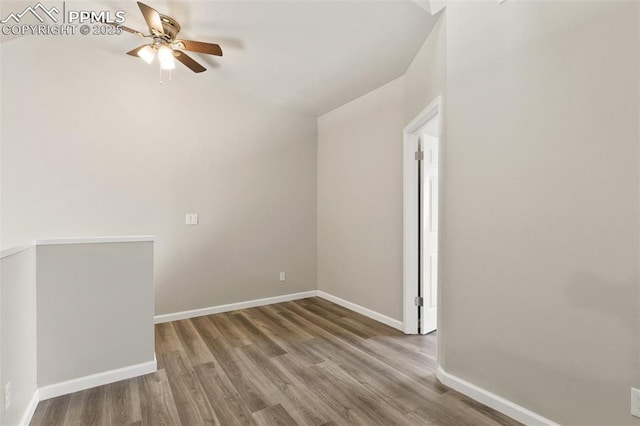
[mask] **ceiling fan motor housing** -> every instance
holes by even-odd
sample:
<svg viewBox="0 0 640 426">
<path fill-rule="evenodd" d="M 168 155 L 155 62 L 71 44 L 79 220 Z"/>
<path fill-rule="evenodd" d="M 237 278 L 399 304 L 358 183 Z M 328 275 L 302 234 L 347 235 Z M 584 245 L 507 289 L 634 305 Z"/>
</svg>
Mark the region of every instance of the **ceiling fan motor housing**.
<svg viewBox="0 0 640 426">
<path fill-rule="evenodd" d="M 175 39 L 181 28 L 177 21 L 174 19 L 165 15 L 160 14 L 161 22 L 165 33 L 171 41 Z"/>
</svg>

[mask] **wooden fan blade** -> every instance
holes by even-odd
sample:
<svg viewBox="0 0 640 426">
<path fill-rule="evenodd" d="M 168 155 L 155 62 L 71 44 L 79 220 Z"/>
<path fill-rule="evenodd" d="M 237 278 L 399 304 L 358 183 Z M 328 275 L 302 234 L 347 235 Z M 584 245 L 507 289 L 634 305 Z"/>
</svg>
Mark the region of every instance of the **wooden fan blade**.
<svg viewBox="0 0 640 426">
<path fill-rule="evenodd" d="M 207 69 L 201 65 L 185 53 L 181 51 L 174 51 L 175 58 L 193 71 L 193 72 L 198 73 L 202 72 Z"/>
<path fill-rule="evenodd" d="M 142 45 L 126 53 L 129 55 L 138 57 L 138 52 L 145 47 L 149 45 Z"/>
<path fill-rule="evenodd" d="M 140 2 L 137 2 L 138 5 L 150 30 L 151 34 L 165 35 L 161 20 L 160 14 L 154 9 Z"/>
<path fill-rule="evenodd" d="M 125 31 L 139 36 L 141 37 L 145 37 L 145 35 L 141 32 L 114 22 L 111 22 L 103 19 L 98 21 L 104 24 L 109 25 L 120 28 Z"/>
<path fill-rule="evenodd" d="M 190 51 L 201 53 L 209 54 L 219 56 L 223 56 L 222 50 L 218 44 L 209 43 L 196 41 L 184 40 L 177 40 L 175 43 L 179 48 Z"/>
</svg>

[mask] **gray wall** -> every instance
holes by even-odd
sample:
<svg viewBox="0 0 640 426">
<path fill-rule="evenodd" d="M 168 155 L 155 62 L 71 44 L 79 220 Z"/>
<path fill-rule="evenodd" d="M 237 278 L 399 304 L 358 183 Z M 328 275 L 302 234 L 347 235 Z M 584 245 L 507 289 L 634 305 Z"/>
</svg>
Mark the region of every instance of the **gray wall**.
<svg viewBox="0 0 640 426">
<path fill-rule="evenodd" d="M 445 60 L 446 22 L 443 14 L 421 48 L 404 76 L 318 118 L 318 288 L 322 290 L 402 322 L 402 228 L 403 128 L 445 89 Z"/>
<path fill-rule="evenodd" d="M 404 76 L 404 123 L 405 127 L 434 100 L 439 96 L 445 94 L 446 82 L 446 11 L 442 11 L 438 19 L 437 23 L 408 68 Z"/>
<path fill-rule="evenodd" d="M 438 31 L 434 30 L 404 77 L 404 125 L 438 94 L 446 92 L 441 249 L 441 361 L 446 371 L 560 423 L 570 425 L 639 424 L 629 413 L 629 388 L 640 385 L 639 340 L 640 283 L 638 277 L 638 124 L 639 64 L 638 4 L 633 2 L 506 2 L 451 2 Z M 399 319 L 402 288 L 394 279 L 371 279 L 371 269 L 381 277 L 400 275 L 399 250 L 401 227 L 393 193 L 384 189 L 401 181 L 400 167 L 391 154 L 385 162 L 379 150 L 366 149 L 367 141 L 382 142 L 371 134 L 397 113 L 397 103 L 371 110 L 380 94 L 377 90 L 319 119 L 319 288 Z M 358 195 L 354 184 L 368 163 L 382 174 L 396 170 L 383 184 L 373 179 L 370 192 Z M 382 234 L 392 242 L 383 254 L 373 242 Z M 334 199 L 344 185 L 357 195 Z M 354 273 L 346 259 L 360 261 L 360 272 Z M 371 220 L 386 214 L 387 229 Z M 401 128 L 385 142 L 396 144 Z M 364 240 L 352 228 L 370 231 Z M 347 154 L 354 167 L 339 159 Z M 369 215 L 368 204 L 379 208 Z M 329 244 L 332 234 L 340 238 Z"/>
<path fill-rule="evenodd" d="M 37 246 L 37 279 L 38 386 L 42 387 L 94 374 L 154 361 L 153 290 L 153 242 L 118 243 L 43 245 Z"/>
<path fill-rule="evenodd" d="M 37 388 L 36 369 L 36 254 L 35 246 L 0 259 L 0 290 L 2 297 L 0 301 L 0 340 L 2 344 L 0 358 L 0 425 L 15 425 L 19 423 Z M 8 411 L 4 412 L 4 391 L 6 382 L 11 382 L 11 405 Z"/>
<path fill-rule="evenodd" d="M 497 2 L 450 2 L 447 11 L 447 126 L 442 241 L 442 349 L 445 370 L 560 423 L 569 425 L 640 424 L 640 419 L 629 416 L 630 387 L 640 385 L 639 344 L 638 217 L 638 121 L 639 45 L 638 2 L 549 2 L 507 1 L 501 5 Z"/>
<path fill-rule="evenodd" d="M 173 80 L 159 84 L 157 67 L 148 67 L 121 53 L 107 50 L 96 37 L 24 37 L 1 44 L 2 71 L 0 136 L 2 140 L 2 237 L 4 247 L 34 239 L 84 236 L 148 234 L 156 236 L 156 315 L 316 289 L 316 118 L 219 86 L 181 67 L 173 73 Z M 185 226 L 185 213 L 200 213 L 200 225 Z M 286 271 L 286 282 L 279 282 L 279 271 Z M 214 68 L 207 72 L 225 72 Z"/>
<path fill-rule="evenodd" d="M 319 118 L 318 131 L 318 285 L 319 289 L 398 320 L 402 320 L 402 148 L 403 80 L 398 79 Z"/>
</svg>

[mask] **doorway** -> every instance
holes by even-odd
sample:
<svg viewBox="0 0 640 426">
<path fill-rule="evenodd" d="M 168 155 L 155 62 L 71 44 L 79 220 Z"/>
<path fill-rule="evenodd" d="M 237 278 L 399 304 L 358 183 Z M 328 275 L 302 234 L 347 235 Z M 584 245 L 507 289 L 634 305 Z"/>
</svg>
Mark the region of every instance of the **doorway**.
<svg viewBox="0 0 640 426">
<path fill-rule="evenodd" d="M 440 183 L 439 172 L 441 160 L 440 156 L 442 141 L 442 102 L 440 96 L 404 129 L 404 166 L 403 177 L 404 261 L 403 281 L 404 291 L 403 302 L 404 306 L 403 319 L 405 334 L 427 334 L 436 330 L 438 322 L 438 270 Z"/>
</svg>

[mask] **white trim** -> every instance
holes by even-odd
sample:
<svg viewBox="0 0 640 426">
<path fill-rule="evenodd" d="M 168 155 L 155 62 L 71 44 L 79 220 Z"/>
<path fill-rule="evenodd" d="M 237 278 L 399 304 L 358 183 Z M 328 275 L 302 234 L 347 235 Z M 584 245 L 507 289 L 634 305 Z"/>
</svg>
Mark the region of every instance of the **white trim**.
<svg viewBox="0 0 640 426">
<path fill-rule="evenodd" d="M 185 319 L 202 316 L 248 308 L 272 304 L 318 296 L 316 289 L 311 291 L 302 292 L 278 296 L 233 303 L 197 309 L 173 313 L 156 315 L 154 318 L 156 324 L 161 323 Z"/>
<path fill-rule="evenodd" d="M 404 128 L 404 133 L 414 133 L 418 131 L 425 125 L 440 113 L 442 112 L 442 96 L 438 96 L 420 113 Z M 438 117 L 440 122 L 438 127 L 442 130 L 442 117 Z M 440 129 L 440 134 L 442 132 Z"/>
<path fill-rule="evenodd" d="M 30 243 L 1 250 L 0 253 L 0 259 L 2 259 L 29 249 L 35 246 L 34 242 Z"/>
<path fill-rule="evenodd" d="M 443 98 L 439 96 L 431 103 L 406 126 L 403 132 L 403 319 L 404 327 L 403 331 L 407 334 L 416 334 L 418 330 L 418 316 L 414 301 L 418 294 L 418 276 L 417 272 L 418 252 L 418 228 L 415 222 L 415 213 L 418 209 L 417 182 L 418 170 L 414 155 L 418 131 L 436 116 L 439 121 L 438 125 L 439 133 L 438 137 L 442 147 L 443 119 Z M 440 198 L 439 206 L 441 214 L 443 192 L 439 190 Z M 442 155 L 439 157 L 439 167 L 442 172 Z M 442 188 L 442 179 L 439 179 L 440 188 Z M 438 291 L 438 299 L 442 292 Z"/>
<path fill-rule="evenodd" d="M 356 312 L 382 323 L 399 330 L 403 331 L 403 323 L 397 320 L 377 312 L 348 301 L 333 295 L 320 290 L 317 291 L 317 296 Z"/>
<path fill-rule="evenodd" d="M 0 250 L 0 259 L 19 253 L 35 246 L 55 245 L 78 244 L 113 243 L 146 242 L 155 242 L 155 236 L 151 235 L 142 235 L 140 236 L 114 236 L 92 237 L 63 238 L 53 239 L 43 239 L 31 241 L 23 244 Z"/>
<path fill-rule="evenodd" d="M 27 407 L 24 412 L 22 417 L 19 423 L 20 426 L 28 426 L 32 419 L 38 404 L 40 400 L 39 397 L 39 391 L 40 390 L 36 389 Z"/>
<path fill-rule="evenodd" d="M 540 425 L 559 426 L 558 424 L 513 402 L 447 372 L 439 365 L 437 372 L 438 379 L 445 385 L 455 390 L 520 422 L 529 426 Z"/>
<path fill-rule="evenodd" d="M 39 388 L 40 401 L 106 384 L 147 374 L 157 371 L 157 362 L 154 354 L 154 360 L 134 365 L 81 377 L 67 381 L 46 386 Z"/>
<path fill-rule="evenodd" d="M 143 235 L 139 236 L 111 236 L 70 238 L 48 239 L 37 240 L 35 245 L 55 245 L 78 244 L 112 243 L 142 242 L 152 242 L 155 240 L 155 236 L 151 235 Z"/>
</svg>

